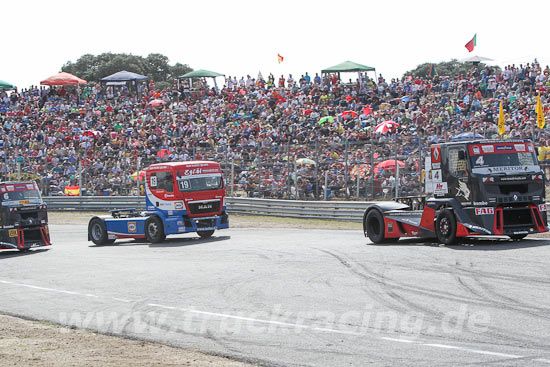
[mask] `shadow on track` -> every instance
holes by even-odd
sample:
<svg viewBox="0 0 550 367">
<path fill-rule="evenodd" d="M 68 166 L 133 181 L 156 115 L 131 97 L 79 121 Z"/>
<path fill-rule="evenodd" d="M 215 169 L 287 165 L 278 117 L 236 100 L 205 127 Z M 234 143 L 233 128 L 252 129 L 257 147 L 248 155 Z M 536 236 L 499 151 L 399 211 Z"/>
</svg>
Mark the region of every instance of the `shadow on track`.
<svg viewBox="0 0 550 367">
<path fill-rule="evenodd" d="M 212 237 L 205 239 L 199 237 L 181 238 L 168 238 L 162 242 L 153 244 L 144 239 L 137 239 L 129 241 L 122 242 L 122 241 L 111 244 L 99 246 L 94 244 L 87 246 L 93 248 L 117 247 L 136 246 L 147 246 L 151 248 L 174 247 L 182 247 L 189 246 L 212 243 L 227 240 L 231 238 L 231 236 L 212 236 Z"/>
<path fill-rule="evenodd" d="M 40 249 L 35 249 L 27 251 L 11 250 L 4 250 L 0 251 L 0 259 L 7 258 L 11 258 L 15 257 L 26 256 L 41 253 L 46 252 L 50 250 L 50 248 L 42 248 Z"/>
<path fill-rule="evenodd" d="M 455 245 L 446 246 L 441 244 L 434 239 L 414 238 L 408 238 L 394 242 L 390 242 L 382 244 L 367 244 L 370 246 L 416 246 L 437 247 L 446 248 L 453 250 L 465 250 L 488 251 L 500 251 L 545 246 L 550 245 L 550 239 L 540 239 L 528 238 L 518 241 L 514 241 L 506 237 L 472 237 L 459 239 Z"/>
</svg>

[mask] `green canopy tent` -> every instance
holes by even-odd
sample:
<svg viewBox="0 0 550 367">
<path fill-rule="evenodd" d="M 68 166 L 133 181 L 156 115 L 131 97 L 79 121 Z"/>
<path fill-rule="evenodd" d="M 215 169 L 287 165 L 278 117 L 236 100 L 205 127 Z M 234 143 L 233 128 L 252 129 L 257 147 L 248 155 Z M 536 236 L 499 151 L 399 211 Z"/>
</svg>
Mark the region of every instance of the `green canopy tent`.
<svg viewBox="0 0 550 367">
<path fill-rule="evenodd" d="M 212 71 L 201 69 L 193 71 L 178 77 L 178 79 L 189 79 L 198 78 L 209 77 L 213 78 L 216 89 L 218 89 L 215 77 L 225 76 L 225 74 L 223 74 Z"/>
<path fill-rule="evenodd" d="M 340 80 L 340 72 L 360 72 L 365 71 L 363 72 L 374 71 L 375 73 L 375 78 L 377 78 L 376 73 L 376 68 L 360 64 L 350 61 L 345 61 L 345 62 L 338 64 L 322 70 L 321 72 L 326 74 L 327 73 L 338 73 L 338 77 Z"/>
<path fill-rule="evenodd" d="M 13 85 L 7 82 L 0 80 L 0 91 L 8 90 L 12 90 L 17 88 Z"/>
</svg>

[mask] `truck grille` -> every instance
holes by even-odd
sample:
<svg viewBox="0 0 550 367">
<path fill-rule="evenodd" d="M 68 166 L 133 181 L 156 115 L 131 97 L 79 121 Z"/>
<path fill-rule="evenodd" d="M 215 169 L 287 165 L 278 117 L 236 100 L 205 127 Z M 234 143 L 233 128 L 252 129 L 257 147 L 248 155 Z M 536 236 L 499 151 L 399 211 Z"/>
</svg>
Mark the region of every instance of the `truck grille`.
<svg viewBox="0 0 550 367">
<path fill-rule="evenodd" d="M 531 210 L 528 208 L 504 208 L 503 213 L 503 217 L 504 227 L 527 226 L 533 226 L 533 219 L 531 214 Z"/>
<path fill-rule="evenodd" d="M 220 204 L 221 204 L 220 200 L 215 200 L 217 201 L 199 202 L 192 202 L 188 203 L 189 210 L 190 214 L 198 214 L 209 213 L 218 212 L 220 209 Z"/>
</svg>

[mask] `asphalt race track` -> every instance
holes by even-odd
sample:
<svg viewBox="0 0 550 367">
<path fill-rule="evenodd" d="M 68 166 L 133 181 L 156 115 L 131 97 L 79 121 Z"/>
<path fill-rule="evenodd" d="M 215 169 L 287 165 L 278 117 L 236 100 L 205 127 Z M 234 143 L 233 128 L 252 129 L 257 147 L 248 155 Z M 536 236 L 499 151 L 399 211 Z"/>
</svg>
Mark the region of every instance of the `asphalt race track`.
<svg viewBox="0 0 550 367">
<path fill-rule="evenodd" d="M 528 239 L 520 242 L 480 240 L 447 247 L 410 240 L 382 246 L 370 244 L 360 231 L 340 230 L 261 229 L 230 229 L 216 232 L 213 238 L 204 241 L 190 234 L 170 239 L 161 244 L 127 241 L 110 246 L 98 247 L 87 241 L 86 225 L 51 225 L 53 245 L 50 249 L 36 249 L 29 253 L 0 251 L 0 312 L 186 347 L 270 366 L 391 366 L 404 365 L 427 366 L 489 365 L 493 366 L 532 365 L 550 366 L 550 240 Z"/>
</svg>

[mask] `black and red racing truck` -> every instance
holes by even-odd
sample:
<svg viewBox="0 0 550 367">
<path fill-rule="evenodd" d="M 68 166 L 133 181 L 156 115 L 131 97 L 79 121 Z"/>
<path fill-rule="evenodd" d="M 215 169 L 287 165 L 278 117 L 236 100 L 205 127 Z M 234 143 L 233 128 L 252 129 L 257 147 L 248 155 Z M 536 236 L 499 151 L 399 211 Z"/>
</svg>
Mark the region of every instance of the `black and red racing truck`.
<svg viewBox="0 0 550 367">
<path fill-rule="evenodd" d="M 0 182 L 0 249 L 17 249 L 21 251 L 26 251 L 33 247 L 47 246 L 51 245 L 49 234 L 48 225 L 47 207 L 42 198 L 36 182 L 27 181 L 23 182 Z"/>
<path fill-rule="evenodd" d="M 514 240 L 520 240 L 529 234 L 547 232 L 548 230 L 545 196 L 545 176 L 538 163 L 534 146 L 529 140 L 478 140 L 435 144 L 431 146 L 431 155 L 425 161 L 425 186 L 426 196 L 418 198 L 399 198 L 395 201 L 387 202 L 379 202 L 369 206 L 364 212 L 363 225 L 364 234 L 374 243 L 395 242 L 401 237 L 412 237 L 435 238 L 441 243 L 446 245 L 455 243 L 457 238 L 478 235 L 507 236 Z M 416 208 L 412 203 L 419 203 Z"/>
</svg>

